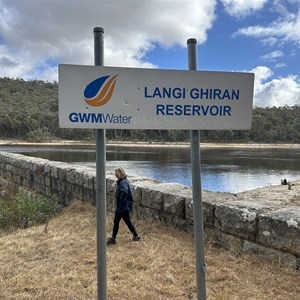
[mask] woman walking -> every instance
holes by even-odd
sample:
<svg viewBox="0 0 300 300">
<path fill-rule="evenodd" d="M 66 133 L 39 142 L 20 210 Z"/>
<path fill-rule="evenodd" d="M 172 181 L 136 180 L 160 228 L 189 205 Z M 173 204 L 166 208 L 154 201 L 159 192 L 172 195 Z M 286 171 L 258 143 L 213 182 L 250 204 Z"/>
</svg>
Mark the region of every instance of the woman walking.
<svg viewBox="0 0 300 300">
<path fill-rule="evenodd" d="M 140 237 L 137 233 L 135 228 L 131 221 L 130 217 L 130 213 L 133 207 L 133 200 L 132 193 L 129 180 L 127 179 L 127 175 L 125 171 L 122 167 L 118 167 L 115 171 L 115 175 L 117 179 L 116 198 L 116 208 L 115 212 L 113 229 L 112 236 L 107 241 L 107 245 L 111 245 L 116 243 L 116 239 L 119 229 L 119 224 L 121 219 L 123 219 L 125 223 L 131 232 L 133 236 L 132 241 L 139 241 Z"/>
</svg>

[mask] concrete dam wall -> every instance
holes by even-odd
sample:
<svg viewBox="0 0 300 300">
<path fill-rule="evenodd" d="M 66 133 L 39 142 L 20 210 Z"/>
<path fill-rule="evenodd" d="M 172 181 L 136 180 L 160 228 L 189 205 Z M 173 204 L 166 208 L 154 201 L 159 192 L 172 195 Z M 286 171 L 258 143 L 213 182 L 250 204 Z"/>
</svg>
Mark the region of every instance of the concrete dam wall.
<svg viewBox="0 0 300 300">
<path fill-rule="evenodd" d="M 221 193 L 202 191 L 204 226 L 206 236 L 226 248 L 238 253 L 248 252 L 262 254 L 273 260 L 277 260 L 282 265 L 300 270 L 300 181 L 294 181 L 290 190 L 285 186 L 281 185 L 268 187 L 238 194 Z M 62 203 L 67 205 L 74 199 L 95 203 L 96 169 L 59 162 L 16 154 L 0 152 L 0 183 L 8 181 L 46 196 L 57 196 Z M 131 183 L 135 202 L 133 214 L 137 218 L 148 220 L 158 220 L 170 226 L 174 226 L 180 229 L 193 232 L 193 211 L 192 188 L 175 183 L 163 183 L 146 178 L 129 176 Z M 113 174 L 108 173 L 106 178 L 107 198 L 107 211 L 114 211 L 116 179 Z"/>
</svg>

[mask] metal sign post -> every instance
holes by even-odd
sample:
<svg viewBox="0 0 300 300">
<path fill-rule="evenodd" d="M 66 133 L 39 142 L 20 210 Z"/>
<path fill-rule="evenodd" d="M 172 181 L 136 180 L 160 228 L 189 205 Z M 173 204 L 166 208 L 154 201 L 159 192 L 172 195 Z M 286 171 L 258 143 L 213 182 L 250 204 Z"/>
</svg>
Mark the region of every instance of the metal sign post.
<svg viewBox="0 0 300 300">
<path fill-rule="evenodd" d="M 204 244 L 203 240 L 204 236 L 203 223 L 202 198 L 201 191 L 201 173 L 200 144 L 200 134 L 198 130 L 191 130 L 190 139 L 191 137 L 191 154 L 192 176 L 193 205 L 194 231 L 196 258 L 197 294 L 197 300 L 206 300 L 205 274 L 206 268 L 204 257 Z M 188 62 L 189 70 L 197 70 L 197 57 L 196 50 L 197 40 L 193 38 L 187 40 L 188 50 Z"/>
<path fill-rule="evenodd" d="M 96 211 L 97 233 L 97 300 L 107 300 L 107 270 L 106 247 L 106 156 L 105 133 L 105 129 L 96 129 Z M 95 66 L 103 66 L 104 56 L 104 47 L 103 38 L 104 32 L 103 28 L 95 27 L 93 31 L 94 33 L 94 56 Z"/>
</svg>

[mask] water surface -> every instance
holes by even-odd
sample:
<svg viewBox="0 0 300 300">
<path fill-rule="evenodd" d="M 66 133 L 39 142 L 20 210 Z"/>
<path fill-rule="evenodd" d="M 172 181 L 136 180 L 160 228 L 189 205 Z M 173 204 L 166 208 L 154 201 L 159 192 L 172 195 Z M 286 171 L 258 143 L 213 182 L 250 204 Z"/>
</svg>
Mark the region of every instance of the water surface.
<svg viewBox="0 0 300 300">
<path fill-rule="evenodd" d="M 202 189 L 211 191 L 230 192 L 234 193 L 254 189 L 260 187 L 280 184 L 281 179 L 294 180 L 300 178 L 300 150 L 296 149 L 253 149 L 203 148 L 201 151 L 201 173 Z M 176 148 L 171 146 L 167 148 L 107 146 L 107 162 L 106 164 L 107 170 L 113 170 L 118 166 L 123 166 L 127 171 L 129 175 L 135 175 L 147 177 L 166 182 L 175 182 L 191 186 L 192 178 L 190 159 L 190 148 Z M 80 165 L 85 165 L 91 167 L 95 167 L 95 147 L 89 146 L 0 146 L 0 151 L 5 151 L 12 152 Z"/>
</svg>

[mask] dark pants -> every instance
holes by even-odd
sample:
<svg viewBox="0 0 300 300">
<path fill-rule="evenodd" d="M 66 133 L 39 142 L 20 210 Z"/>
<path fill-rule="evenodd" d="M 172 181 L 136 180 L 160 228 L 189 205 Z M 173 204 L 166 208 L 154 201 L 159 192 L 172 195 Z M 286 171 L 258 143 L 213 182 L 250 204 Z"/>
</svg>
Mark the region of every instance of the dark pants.
<svg viewBox="0 0 300 300">
<path fill-rule="evenodd" d="M 115 212 L 114 222 L 112 238 L 113 237 L 115 240 L 119 230 L 119 224 L 121 219 L 123 219 L 125 223 L 128 227 L 131 232 L 134 236 L 138 236 L 138 235 L 135 228 L 131 222 L 130 217 L 130 212 L 128 211 L 124 211 L 120 212 Z"/>
</svg>

